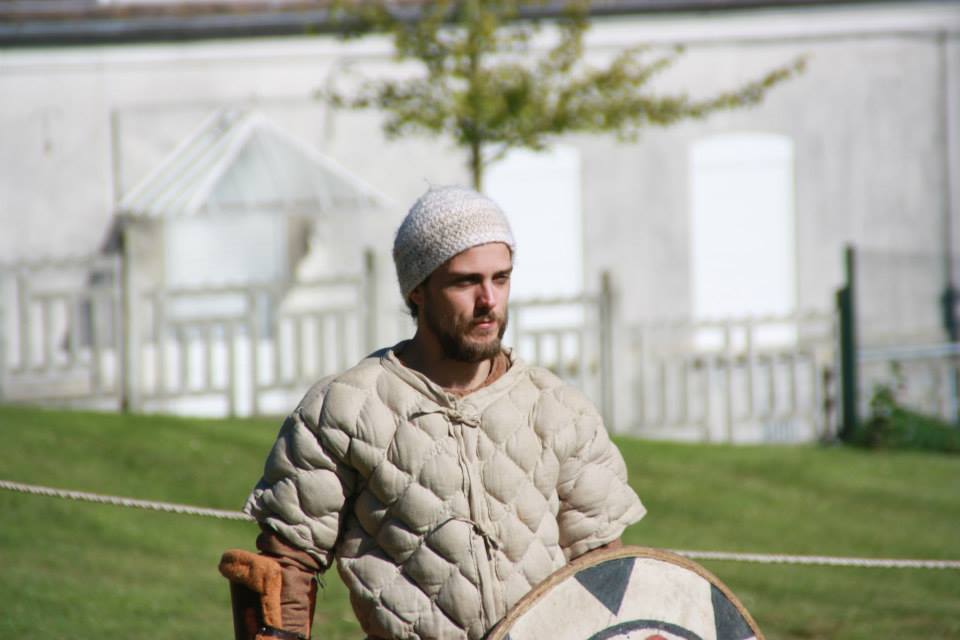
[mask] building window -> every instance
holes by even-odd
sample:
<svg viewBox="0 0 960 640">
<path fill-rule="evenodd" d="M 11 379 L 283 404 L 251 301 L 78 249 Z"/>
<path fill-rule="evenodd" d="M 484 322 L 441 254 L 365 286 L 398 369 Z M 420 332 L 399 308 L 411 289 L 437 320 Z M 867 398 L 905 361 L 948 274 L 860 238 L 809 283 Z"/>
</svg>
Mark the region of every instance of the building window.
<svg viewBox="0 0 960 640">
<path fill-rule="evenodd" d="M 793 313 L 796 307 L 796 281 L 793 144 L 787 136 L 759 133 L 738 133 L 711 136 L 694 143 L 690 154 L 692 311 L 695 320 L 721 319 L 734 317 L 783 315 Z M 784 344 L 796 340 L 795 327 L 780 325 L 756 335 L 754 339 L 769 344 Z M 709 342 L 710 336 L 698 336 L 698 343 Z"/>
<path fill-rule="evenodd" d="M 582 227 L 579 152 L 574 148 L 559 146 L 543 152 L 516 150 L 508 154 L 505 159 L 491 166 L 487 173 L 485 191 L 502 206 L 510 221 L 518 247 L 517 270 L 512 283 L 512 298 L 579 295 L 583 288 L 583 232 Z"/>
</svg>

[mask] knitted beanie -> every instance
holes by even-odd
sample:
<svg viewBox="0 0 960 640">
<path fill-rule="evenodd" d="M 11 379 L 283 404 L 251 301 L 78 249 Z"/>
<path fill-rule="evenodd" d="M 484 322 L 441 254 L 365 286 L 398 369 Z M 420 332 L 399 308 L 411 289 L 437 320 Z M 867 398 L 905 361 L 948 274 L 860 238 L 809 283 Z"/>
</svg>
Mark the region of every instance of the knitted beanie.
<svg viewBox="0 0 960 640">
<path fill-rule="evenodd" d="M 471 189 L 457 186 L 432 187 L 414 203 L 397 231 L 393 249 L 393 255 L 401 292 L 404 299 L 438 267 L 454 256 L 470 248 L 487 243 L 502 242 L 514 250 L 515 242 L 508 222 L 502 210 L 494 201 Z"/>
</svg>

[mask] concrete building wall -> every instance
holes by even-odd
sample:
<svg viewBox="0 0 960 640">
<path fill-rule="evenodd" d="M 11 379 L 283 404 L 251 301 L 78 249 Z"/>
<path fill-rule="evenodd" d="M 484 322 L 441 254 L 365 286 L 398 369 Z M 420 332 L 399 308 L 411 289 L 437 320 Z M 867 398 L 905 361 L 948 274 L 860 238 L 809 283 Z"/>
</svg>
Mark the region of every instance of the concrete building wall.
<svg viewBox="0 0 960 640">
<path fill-rule="evenodd" d="M 802 55 L 809 59 L 805 74 L 774 89 L 761 106 L 716 115 L 663 130 L 648 130 L 634 143 L 596 136 L 571 136 L 563 140 L 581 153 L 585 286 L 597 287 L 601 271 L 610 270 L 622 294 L 620 310 L 625 321 L 688 316 L 691 307 L 690 148 L 695 142 L 715 133 L 749 131 L 783 134 L 795 142 L 796 297 L 799 309 L 829 309 L 842 278 L 842 247 L 848 242 L 873 251 L 929 255 L 929 278 L 944 279 L 942 254 L 948 245 L 960 252 L 958 176 L 960 69 L 960 7 L 952 3 L 878 3 L 839 8 L 807 8 L 598 20 L 590 36 L 590 55 L 604 59 L 623 47 L 647 42 L 659 47 L 686 42 L 686 55 L 656 83 L 664 91 L 678 89 L 705 96 L 729 88 Z M 396 72 L 389 60 L 389 47 L 381 39 L 347 43 L 326 37 L 0 51 L 0 261 L 96 252 L 105 236 L 119 191 L 132 187 L 216 106 L 251 104 L 376 187 L 396 203 L 395 211 L 382 217 L 331 223 L 331 229 L 348 229 L 380 252 L 385 292 L 392 289 L 388 247 L 407 205 L 431 183 L 468 182 L 463 154 L 441 139 L 384 140 L 377 113 L 333 112 L 312 98 L 315 90 L 331 83 L 351 83 L 358 73 Z M 908 289 L 901 304 L 928 307 L 929 300 L 912 300 Z M 933 311 L 909 322 L 936 325 Z"/>
</svg>

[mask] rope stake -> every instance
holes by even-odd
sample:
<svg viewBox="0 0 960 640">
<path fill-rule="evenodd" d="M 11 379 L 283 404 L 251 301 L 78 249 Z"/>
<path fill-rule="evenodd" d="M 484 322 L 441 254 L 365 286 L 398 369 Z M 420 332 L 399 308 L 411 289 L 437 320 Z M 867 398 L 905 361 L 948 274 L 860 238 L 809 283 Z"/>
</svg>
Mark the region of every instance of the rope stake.
<svg viewBox="0 0 960 640">
<path fill-rule="evenodd" d="M 711 551 L 673 550 L 673 552 L 695 560 L 713 560 L 778 564 L 890 568 L 960 569 L 960 560 L 887 559 L 774 554 L 743 553 Z M 254 521 L 252 517 L 242 512 L 198 507 L 173 503 L 142 500 L 85 492 L 64 490 L 48 487 L 0 480 L 0 489 L 29 494 L 119 506 L 229 520 Z"/>
</svg>

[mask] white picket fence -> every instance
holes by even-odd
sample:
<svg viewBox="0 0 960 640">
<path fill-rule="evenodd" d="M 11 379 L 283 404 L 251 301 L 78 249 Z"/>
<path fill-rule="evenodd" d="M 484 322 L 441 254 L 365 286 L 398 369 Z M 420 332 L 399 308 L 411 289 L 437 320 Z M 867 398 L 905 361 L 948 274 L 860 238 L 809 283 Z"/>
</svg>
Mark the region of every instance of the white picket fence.
<svg viewBox="0 0 960 640">
<path fill-rule="evenodd" d="M 364 281 L 360 276 L 298 282 L 292 287 L 273 284 L 255 284 L 194 289 L 156 289 L 140 293 L 136 327 L 127 387 L 133 405 L 149 411 L 169 410 L 234 415 L 276 414 L 288 411 L 313 381 L 345 368 L 361 358 L 365 348 Z"/>
<path fill-rule="evenodd" d="M 609 424 L 614 419 L 611 394 L 613 374 L 609 338 L 611 332 L 610 313 L 610 290 L 602 286 L 599 293 L 573 296 L 517 300 L 510 304 L 510 320 L 505 342 L 513 346 L 519 356 L 527 362 L 543 366 L 580 389 L 593 400 Z"/>
<path fill-rule="evenodd" d="M 208 287 L 200 289 L 156 289 L 124 292 L 122 270 L 118 260 L 97 258 L 57 262 L 20 264 L 0 270 L 0 400 L 208 415 L 248 415 L 285 412 L 314 380 L 349 366 L 363 355 L 371 320 L 363 313 L 365 285 L 363 276 L 293 283 Z"/>
<path fill-rule="evenodd" d="M 0 400 L 206 415 L 280 414 L 288 411 L 313 381 L 346 368 L 375 348 L 376 324 L 380 315 L 370 291 L 374 273 L 308 282 L 232 285 L 186 289 L 124 290 L 122 266 L 117 259 L 99 257 L 85 260 L 11 265 L 0 272 Z M 829 385 L 823 374 L 833 366 L 834 322 L 831 314 L 738 319 L 719 322 L 658 322 L 623 330 L 613 325 L 610 282 L 606 279 L 594 294 L 512 302 L 507 340 L 526 361 L 546 366 L 590 395 L 616 432 L 655 437 L 720 441 L 808 441 L 824 436 L 830 429 Z"/>
<path fill-rule="evenodd" d="M 832 314 L 809 313 L 696 322 L 658 322 L 636 327 L 630 332 L 630 354 L 635 366 L 633 372 L 634 433 L 651 437 L 734 442 L 809 441 L 825 437 L 832 425 L 831 406 L 832 383 L 830 379 L 835 351 L 835 321 Z"/>
<path fill-rule="evenodd" d="M 119 396 L 122 360 L 119 327 L 122 321 L 117 260 L 108 256 L 45 262 L 25 262 L 0 270 L 0 395 L 0 399 L 81 401 L 96 406 Z"/>
</svg>

